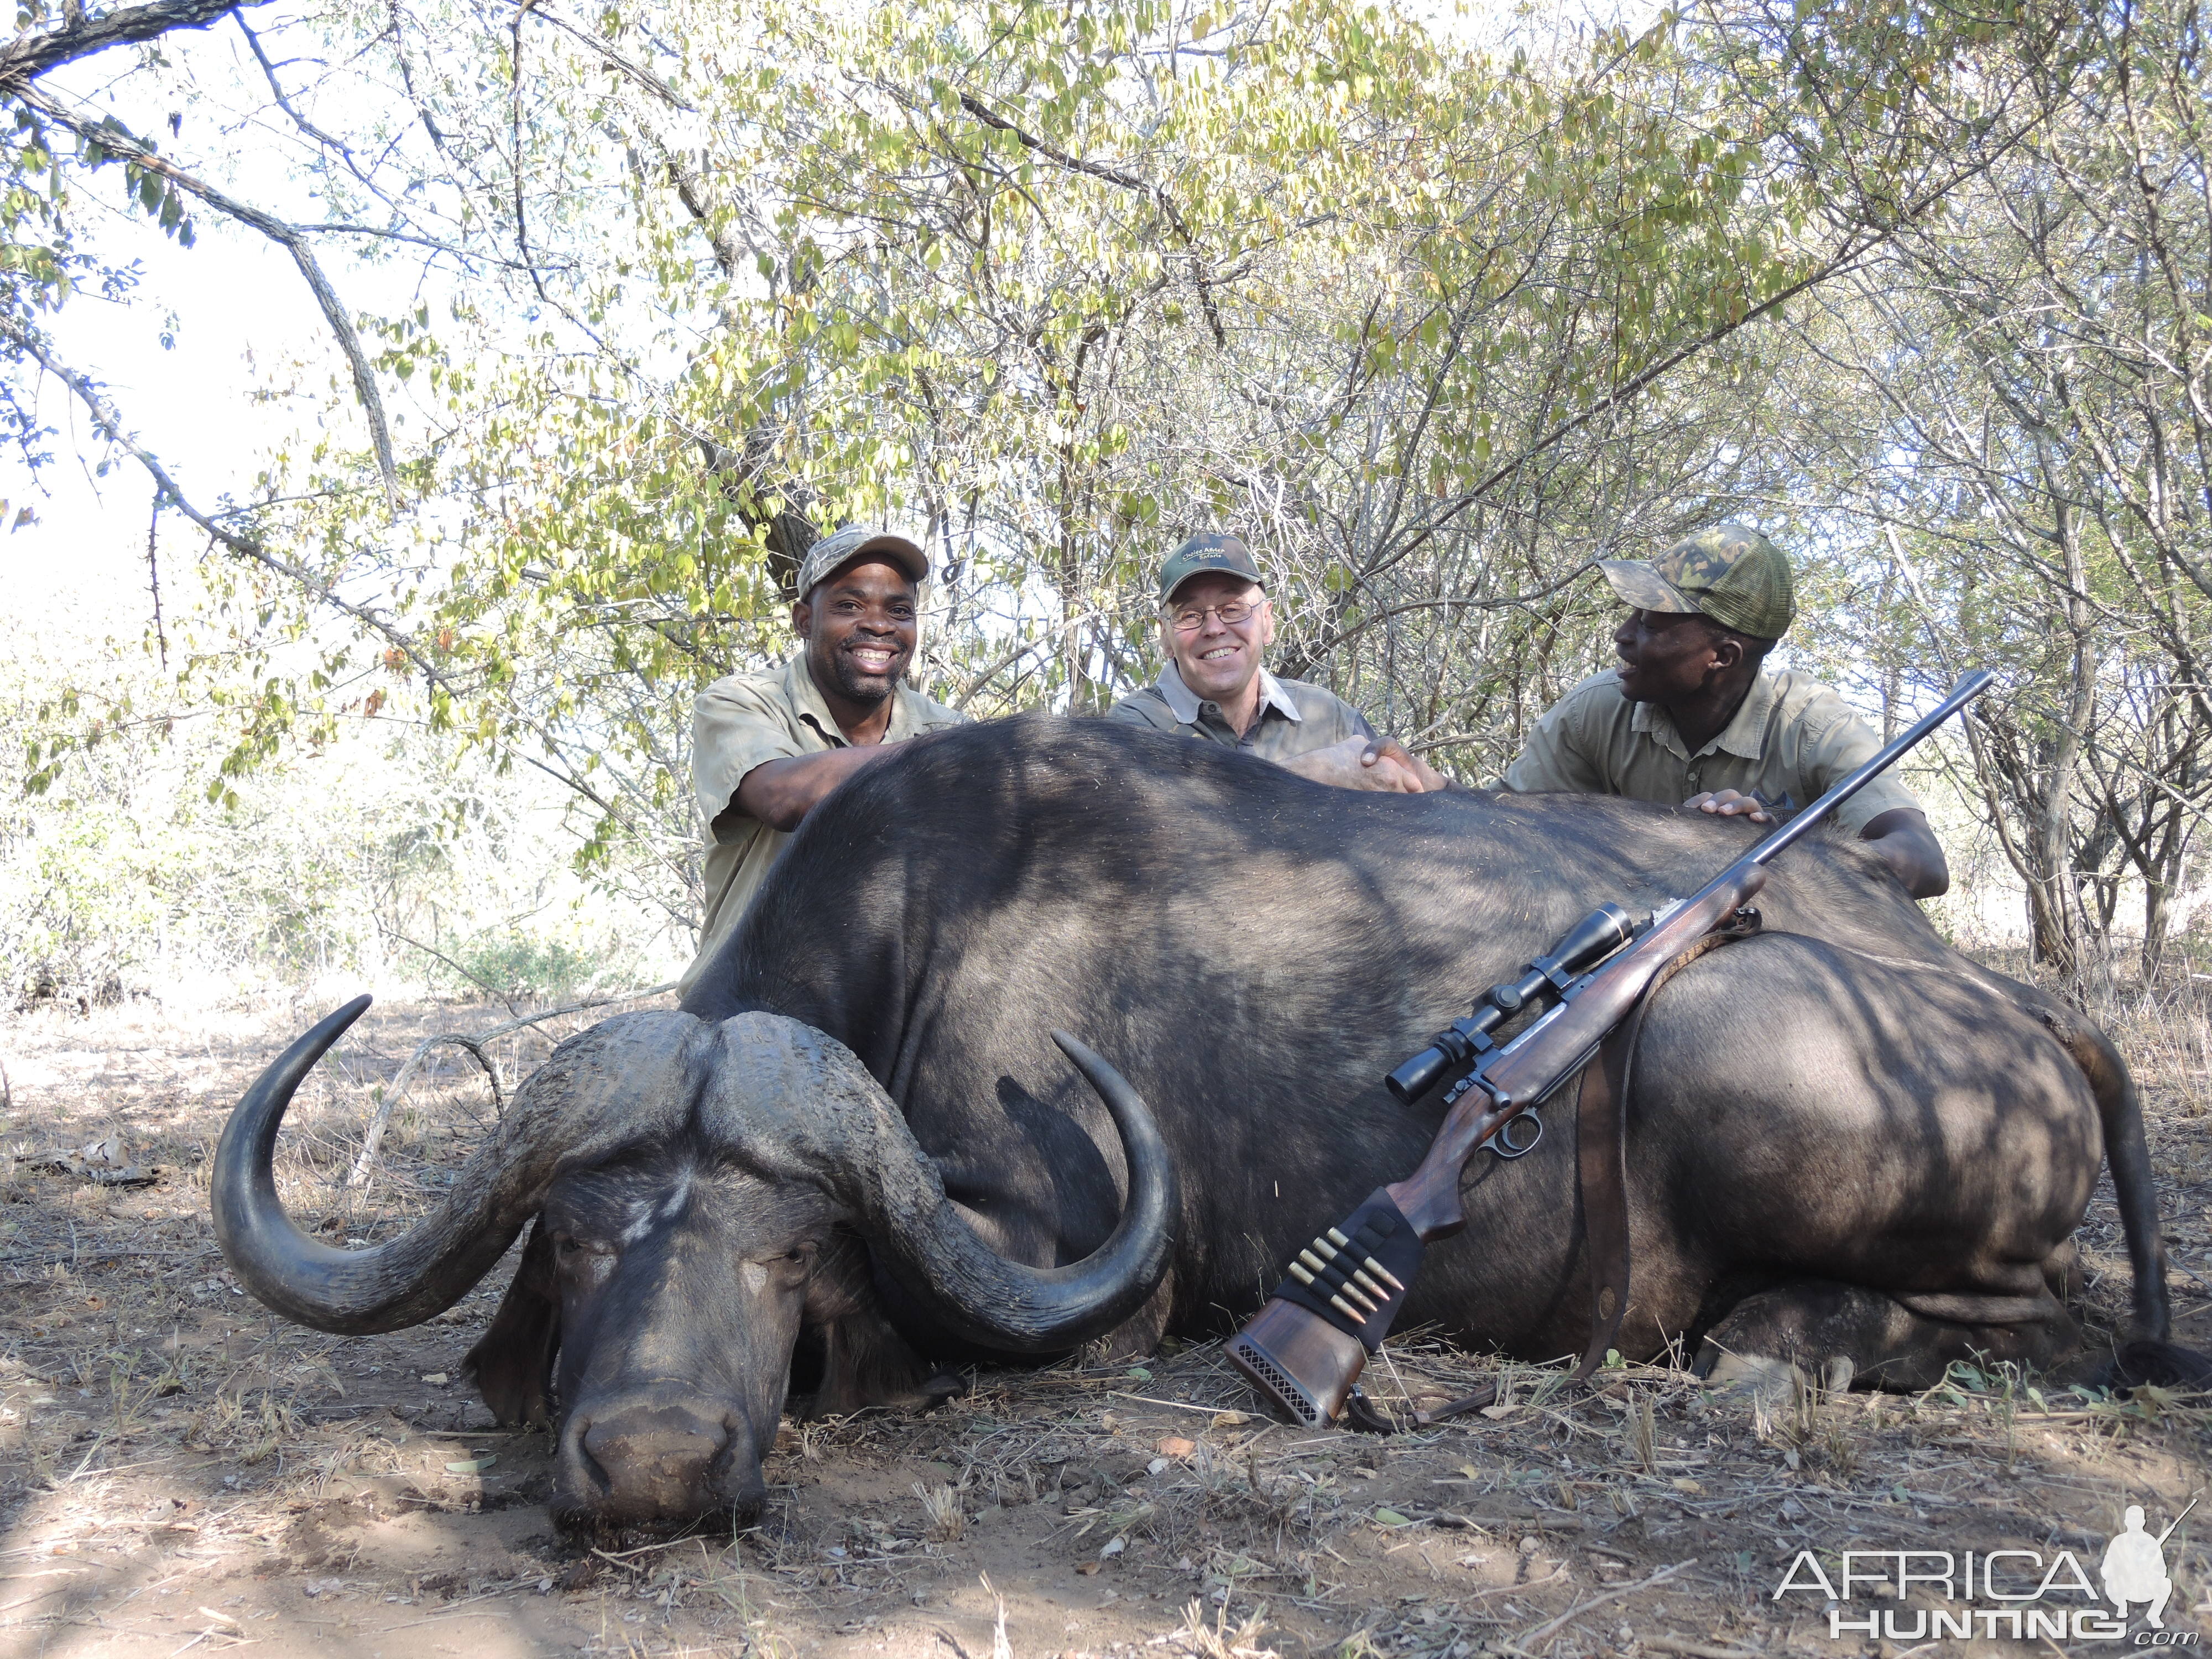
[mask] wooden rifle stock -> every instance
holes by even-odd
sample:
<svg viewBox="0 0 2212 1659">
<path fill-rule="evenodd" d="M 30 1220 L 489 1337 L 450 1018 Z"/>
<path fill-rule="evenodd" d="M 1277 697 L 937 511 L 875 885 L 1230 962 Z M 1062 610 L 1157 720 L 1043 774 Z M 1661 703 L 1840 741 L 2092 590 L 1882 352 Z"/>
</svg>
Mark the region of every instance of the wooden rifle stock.
<svg viewBox="0 0 2212 1659">
<path fill-rule="evenodd" d="M 1629 1013 L 1658 971 L 1712 930 L 1724 925 L 1765 886 L 1765 866 L 1747 857 L 1659 921 L 1632 945 L 1587 976 L 1573 997 L 1545 1013 L 1483 1070 L 1480 1085 L 1468 1089 L 1451 1109 L 1420 1165 L 1407 1178 L 1384 1189 L 1425 1243 L 1450 1236 L 1466 1225 L 1459 1188 L 1461 1170 L 1480 1146 L 1507 1122 L 1536 1103 L 1588 1061 L 1605 1036 Z"/>
</svg>

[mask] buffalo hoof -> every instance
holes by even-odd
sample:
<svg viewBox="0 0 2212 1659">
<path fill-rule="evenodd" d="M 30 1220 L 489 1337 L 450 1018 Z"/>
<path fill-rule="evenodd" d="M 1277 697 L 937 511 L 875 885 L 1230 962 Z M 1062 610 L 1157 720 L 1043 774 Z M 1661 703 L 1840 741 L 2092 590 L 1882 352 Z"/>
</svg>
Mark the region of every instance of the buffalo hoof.
<svg viewBox="0 0 2212 1659">
<path fill-rule="evenodd" d="M 916 1391 L 915 1408 L 925 1410 L 933 1409 L 951 1399 L 963 1397 L 969 1391 L 969 1382 L 965 1376 L 956 1372 L 940 1371 L 926 1379 Z"/>
<path fill-rule="evenodd" d="M 1745 1400 L 1755 1400 L 1771 1405 L 1789 1400 L 1805 1380 L 1802 1371 L 1790 1361 L 1767 1356 L 1735 1354 L 1708 1347 L 1698 1370 L 1707 1389 Z"/>
<path fill-rule="evenodd" d="M 567 1523 L 617 1528 L 720 1519 L 738 1528 L 756 1522 L 765 1501 L 765 1486 L 750 1433 L 740 1422 L 701 1411 L 694 1401 L 645 1398 L 613 1403 L 586 1419 L 580 1413 L 566 1425 L 560 1442 L 554 1509 Z"/>
<path fill-rule="evenodd" d="M 842 1417 L 872 1408 L 927 1413 L 952 1399 L 964 1396 L 969 1391 L 969 1379 L 956 1371 L 938 1371 L 908 1387 L 862 1392 L 848 1382 L 832 1381 L 794 1410 L 805 1421 L 817 1421 Z"/>
</svg>

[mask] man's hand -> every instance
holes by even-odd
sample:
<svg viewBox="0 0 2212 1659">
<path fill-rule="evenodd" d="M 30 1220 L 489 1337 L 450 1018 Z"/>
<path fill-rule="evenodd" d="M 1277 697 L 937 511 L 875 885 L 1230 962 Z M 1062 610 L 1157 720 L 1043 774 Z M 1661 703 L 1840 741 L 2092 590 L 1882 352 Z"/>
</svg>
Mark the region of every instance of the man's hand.
<svg viewBox="0 0 2212 1659">
<path fill-rule="evenodd" d="M 1376 768 L 1392 763 L 1418 781 L 1418 789 L 1406 788 L 1405 793 L 1441 792 L 1449 787 L 1447 780 L 1420 757 L 1391 738 L 1379 738 L 1370 740 L 1361 757 L 1362 767 Z"/>
<path fill-rule="evenodd" d="M 1707 813 L 1721 816 L 1745 816 L 1755 823 L 1765 824 L 1775 822 L 1771 811 L 1754 796 L 1731 789 L 1717 792 L 1705 792 L 1691 797 L 1682 804 L 1684 810 L 1697 809 Z"/>
<path fill-rule="evenodd" d="M 1429 766 L 1393 739 L 1352 738 L 1282 763 L 1285 769 L 1310 780 L 1337 787 L 1378 792 L 1417 793 L 1446 787 L 1445 781 Z"/>
<path fill-rule="evenodd" d="M 1948 863 L 1923 814 L 1916 809 L 1899 808 L 1879 815 L 1866 824 L 1860 836 L 1887 863 L 1912 898 L 1922 899 L 1941 896 L 1948 887 Z M 1772 823 L 1773 816 L 1756 798 L 1731 789 L 1698 794 L 1683 802 L 1684 810 L 1696 809 L 1718 816 L 1746 816 L 1754 823 Z"/>
</svg>

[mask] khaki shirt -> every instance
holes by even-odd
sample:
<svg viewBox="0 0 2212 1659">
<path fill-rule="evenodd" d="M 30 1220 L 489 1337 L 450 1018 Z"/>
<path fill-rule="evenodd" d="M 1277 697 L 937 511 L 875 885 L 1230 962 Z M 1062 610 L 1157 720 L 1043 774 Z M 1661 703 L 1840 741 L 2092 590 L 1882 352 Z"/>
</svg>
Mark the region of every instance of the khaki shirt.
<svg viewBox="0 0 2212 1659">
<path fill-rule="evenodd" d="M 1610 794 L 1675 805 L 1700 793 L 1729 790 L 1759 793 L 1789 814 L 1807 806 L 1881 749 L 1877 735 L 1832 690 L 1794 672 L 1760 673 L 1726 727 L 1692 757 L 1667 714 L 1655 704 L 1631 703 L 1622 696 L 1616 672 L 1609 669 L 1581 683 L 1537 722 L 1522 752 L 1502 779 L 1508 789 Z M 1855 836 L 1881 813 L 1920 805 L 1892 770 L 1874 779 L 1835 812 L 1834 817 Z"/>
<path fill-rule="evenodd" d="M 1109 711 L 1108 718 L 1224 744 L 1278 763 L 1356 737 L 1372 739 L 1375 732 L 1362 714 L 1325 689 L 1260 671 L 1261 704 L 1252 726 L 1242 735 L 1231 730 L 1216 703 L 1200 699 L 1186 686 L 1172 660 L 1164 667 L 1158 684 L 1121 698 Z"/>
<path fill-rule="evenodd" d="M 701 808 L 711 828 L 704 868 L 706 907 L 698 954 L 678 983 L 686 993 L 723 939 L 732 931 L 790 836 L 744 814 L 736 804 L 737 789 L 745 775 L 768 761 L 850 747 L 811 677 L 803 650 L 779 670 L 720 678 L 699 694 L 693 715 L 693 770 Z M 969 717 L 900 685 L 894 690 L 891 718 L 883 742 L 893 743 L 969 721 Z"/>
</svg>

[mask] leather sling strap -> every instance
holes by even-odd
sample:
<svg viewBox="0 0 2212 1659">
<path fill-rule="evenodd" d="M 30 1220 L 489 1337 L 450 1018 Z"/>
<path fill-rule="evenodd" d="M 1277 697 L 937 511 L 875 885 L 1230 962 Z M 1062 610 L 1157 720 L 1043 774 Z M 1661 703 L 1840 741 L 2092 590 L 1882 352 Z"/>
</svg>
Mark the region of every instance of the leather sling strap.
<svg viewBox="0 0 2212 1659">
<path fill-rule="evenodd" d="M 1594 1060 L 1583 1068 L 1577 1098 L 1578 1183 L 1593 1302 L 1590 1340 L 1568 1386 L 1583 1383 L 1599 1369 L 1615 1344 L 1628 1305 L 1630 1244 L 1626 1186 L 1626 1106 L 1634 1054 L 1650 1005 L 1662 987 L 1679 971 L 1717 947 L 1758 931 L 1757 912 L 1747 911 L 1706 934 L 1660 969 L 1629 1016 L 1607 1034 Z M 1425 1425 L 1483 1408 L 1497 1401 L 1494 1383 L 1431 1411 L 1414 1413 L 1415 1425 Z"/>
</svg>

